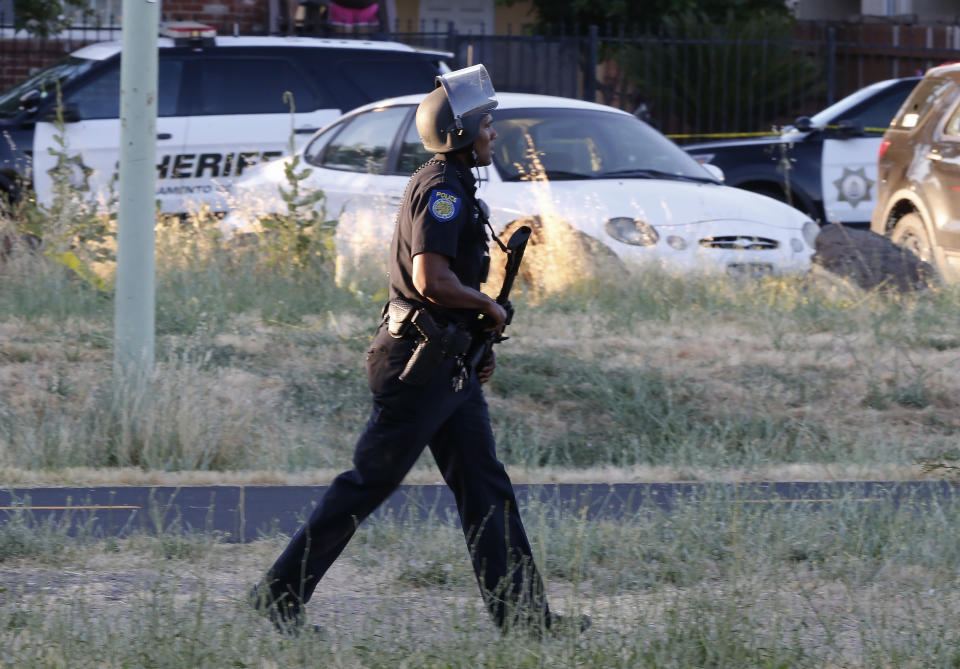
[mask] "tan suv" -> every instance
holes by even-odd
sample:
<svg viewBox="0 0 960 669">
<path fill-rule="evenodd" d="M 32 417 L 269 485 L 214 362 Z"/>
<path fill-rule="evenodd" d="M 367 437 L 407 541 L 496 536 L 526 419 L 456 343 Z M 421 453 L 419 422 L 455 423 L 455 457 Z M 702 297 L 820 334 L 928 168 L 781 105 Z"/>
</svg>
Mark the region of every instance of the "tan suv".
<svg viewBox="0 0 960 669">
<path fill-rule="evenodd" d="M 907 98 L 884 135 L 878 154 L 878 198 L 871 222 L 871 231 L 891 237 L 893 241 L 908 248 L 935 267 L 945 280 L 960 280 L 960 62 L 936 67 L 929 70 Z"/>
</svg>

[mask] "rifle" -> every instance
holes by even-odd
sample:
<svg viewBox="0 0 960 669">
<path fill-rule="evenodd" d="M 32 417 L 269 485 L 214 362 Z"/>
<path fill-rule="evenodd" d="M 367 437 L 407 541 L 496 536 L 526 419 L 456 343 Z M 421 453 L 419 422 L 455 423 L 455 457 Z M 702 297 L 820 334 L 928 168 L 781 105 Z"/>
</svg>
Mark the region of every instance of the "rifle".
<svg viewBox="0 0 960 669">
<path fill-rule="evenodd" d="M 507 254 L 504 282 L 495 301 L 507 310 L 507 317 L 504 327 L 512 321 L 513 309 L 509 302 L 509 294 L 516 278 L 531 231 L 530 226 L 520 226 L 510 237 L 505 247 L 500 244 Z M 487 333 L 486 338 L 481 340 L 469 354 L 469 365 L 474 370 L 480 370 L 492 354 L 494 344 L 501 342 L 509 338 L 495 332 Z M 482 329 L 485 320 L 482 316 L 478 321 Z"/>
</svg>

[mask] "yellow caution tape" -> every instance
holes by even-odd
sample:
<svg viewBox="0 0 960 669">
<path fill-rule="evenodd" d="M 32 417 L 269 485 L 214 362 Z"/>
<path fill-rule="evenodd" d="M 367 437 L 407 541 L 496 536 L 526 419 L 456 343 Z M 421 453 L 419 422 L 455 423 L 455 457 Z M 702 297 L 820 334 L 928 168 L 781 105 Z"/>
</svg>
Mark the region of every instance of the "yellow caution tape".
<svg viewBox="0 0 960 669">
<path fill-rule="evenodd" d="M 771 132 L 743 132 L 721 133 L 689 133 L 667 134 L 666 137 L 673 139 L 682 139 L 705 138 L 717 139 L 754 137 L 775 136 L 781 133 Z"/>
<path fill-rule="evenodd" d="M 767 131 L 759 132 L 743 132 L 721 133 L 685 133 L 667 134 L 666 137 L 673 139 L 724 139 L 737 138 L 766 137 L 786 134 L 785 132 Z M 863 127 L 864 133 L 874 133 L 881 134 L 885 132 L 888 128 L 872 127 Z M 840 126 L 834 125 L 829 125 L 816 129 L 836 130 L 840 129 Z"/>
<path fill-rule="evenodd" d="M 105 291 L 107 286 L 105 280 L 95 273 L 75 254 L 71 252 L 63 252 L 61 253 L 48 253 L 47 255 L 54 260 L 70 269 L 93 288 L 99 291 Z"/>
</svg>

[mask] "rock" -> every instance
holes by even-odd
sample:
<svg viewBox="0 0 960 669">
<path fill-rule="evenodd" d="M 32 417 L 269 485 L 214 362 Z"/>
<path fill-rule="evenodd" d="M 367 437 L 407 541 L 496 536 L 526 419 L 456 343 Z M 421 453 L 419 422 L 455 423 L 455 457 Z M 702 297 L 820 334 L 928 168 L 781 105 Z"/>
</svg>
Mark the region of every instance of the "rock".
<svg viewBox="0 0 960 669">
<path fill-rule="evenodd" d="M 882 290 L 916 291 L 929 288 L 935 277 L 935 269 L 928 263 L 921 260 L 911 251 L 895 244 L 889 239 L 872 231 L 847 227 L 837 224 L 829 224 L 822 228 L 815 242 L 815 252 L 811 262 L 833 274 L 849 280 L 864 290 L 878 289 Z"/>
</svg>

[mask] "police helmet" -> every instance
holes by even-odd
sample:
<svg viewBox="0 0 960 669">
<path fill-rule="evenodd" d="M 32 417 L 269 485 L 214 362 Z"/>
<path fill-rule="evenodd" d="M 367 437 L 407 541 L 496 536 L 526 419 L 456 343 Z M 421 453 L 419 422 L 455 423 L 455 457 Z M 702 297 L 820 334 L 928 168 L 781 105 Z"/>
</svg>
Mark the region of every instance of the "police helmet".
<svg viewBox="0 0 960 669">
<path fill-rule="evenodd" d="M 487 112 L 497 107 L 498 103 L 489 74 L 482 63 L 474 66 L 454 71 L 437 77 L 435 90 L 428 94 L 418 107 L 416 114 L 416 126 L 425 150 L 436 153 L 446 153 L 471 146 L 476 139 L 481 121 Z"/>
</svg>

